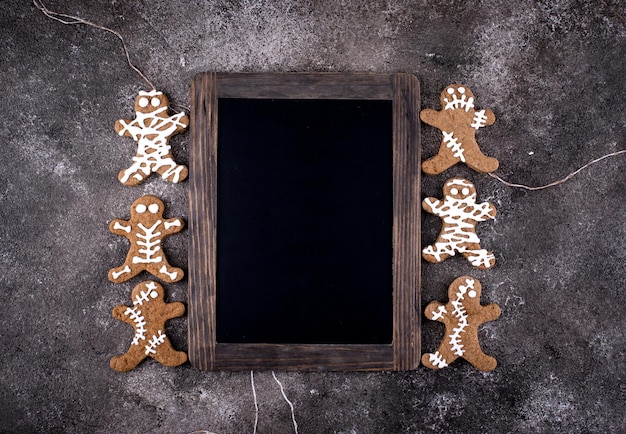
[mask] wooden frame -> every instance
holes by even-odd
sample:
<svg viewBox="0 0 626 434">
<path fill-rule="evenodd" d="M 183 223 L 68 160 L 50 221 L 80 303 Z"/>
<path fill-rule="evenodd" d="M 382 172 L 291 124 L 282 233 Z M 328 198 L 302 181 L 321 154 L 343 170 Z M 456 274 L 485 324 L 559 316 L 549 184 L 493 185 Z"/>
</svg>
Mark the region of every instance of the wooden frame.
<svg viewBox="0 0 626 434">
<path fill-rule="evenodd" d="M 193 80 L 191 94 L 190 204 L 189 295 L 189 357 L 192 365 L 201 370 L 230 370 L 275 369 L 360 371 L 417 369 L 420 358 L 420 199 L 419 84 L 417 78 L 411 74 L 339 73 L 258 73 L 244 74 L 200 73 Z M 216 281 L 217 141 L 217 102 L 220 97 L 235 98 L 296 99 L 356 99 L 393 101 L 393 338 L 391 345 L 309 344 L 240 344 L 216 342 Z"/>
</svg>

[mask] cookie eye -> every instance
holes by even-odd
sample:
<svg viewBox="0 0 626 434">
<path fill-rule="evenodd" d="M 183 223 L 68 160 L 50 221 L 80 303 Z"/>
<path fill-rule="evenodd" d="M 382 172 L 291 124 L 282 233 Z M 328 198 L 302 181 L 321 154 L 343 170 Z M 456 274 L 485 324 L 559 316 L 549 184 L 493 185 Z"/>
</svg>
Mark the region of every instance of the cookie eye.
<svg viewBox="0 0 626 434">
<path fill-rule="evenodd" d="M 151 297 L 153 298 L 157 298 L 158 296 L 158 295 L 157 291 L 152 291 L 150 294 Z"/>
<path fill-rule="evenodd" d="M 148 208 L 151 213 L 156 214 L 159 210 L 159 206 L 156 204 L 150 204 Z"/>
<path fill-rule="evenodd" d="M 149 103 L 149 102 L 148 98 L 144 97 L 143 97 L 139 99 L 138 105 L 143 108 L 144 107 L 146 107 Z"/>
<path fill-rule="evenodd" d="M 158 107 L 160 104 L 161 103 L 159 98 L 155 97 L 153 97 L 151 101 L 151 105 L 154 107 Z"/>
<path fill-rule="evenodd" d="M 447 93 L 451 95 L 452 94 L 454 93 L 454 89 L 452 88 L 448 88 L 447 91 Z"/>
<path fill-rule="evenodd" d="M 464 87 L 460 87 L 457 89 L 459 93 L 463 94 L 465 93 L 465 89 Z"/>
<path fill-rule="evenodd" d="M 475 298 L 477 295 L 476 291 L 475 290 L 471 290 L 468 292 L 468 296 L 471 298 Z"/>
<path fill-rule="evenodd" d="M 452 188 L 450 191 L 451 195 L 457 195 L 459 191 L 458 190 L 457 188 Z"/>
<path fill-rule="evenodd" d="M 141 214 L 145 212 L 147 209 L 146 205 L 142 204 L 138 204 L 136 208 L 136 212 Z"/>
<path fill-rule="evenodd" d="M 468 188 L 463 188 L 462 190 L 462 194 L 465 196 L 469 195 L 470 191 Z"/>
</svg>

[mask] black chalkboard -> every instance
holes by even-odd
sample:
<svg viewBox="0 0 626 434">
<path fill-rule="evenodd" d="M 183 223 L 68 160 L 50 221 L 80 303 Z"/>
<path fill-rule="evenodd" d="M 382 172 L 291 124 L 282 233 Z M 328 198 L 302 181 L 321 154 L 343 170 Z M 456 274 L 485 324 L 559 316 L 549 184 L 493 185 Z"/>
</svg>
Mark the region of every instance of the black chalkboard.
<svg viewBox="0 0 626 434">
<path fill-rule="evenodd" d="M 217 250 L 217 342 L 290 343 L 391 343 L 393 321 L 392 290 L 392 225 L 393 221 L 392 144 L 393 129 L 392 102 L 387 100 L 327 100 L 239 99 L 218 99 Z"/>
<path fill-rule="evenodd" d="M 420 350 L 419 303 L 420 196 L 419 191 L 419 83 L 412 74 L 337 73 L 237 74 L 201 73 L 192 82 L 190 171 L 189 328 L 189 355 L 191 363 L 200 369 L 408 370 L 418 367 Z"/>
</svg>

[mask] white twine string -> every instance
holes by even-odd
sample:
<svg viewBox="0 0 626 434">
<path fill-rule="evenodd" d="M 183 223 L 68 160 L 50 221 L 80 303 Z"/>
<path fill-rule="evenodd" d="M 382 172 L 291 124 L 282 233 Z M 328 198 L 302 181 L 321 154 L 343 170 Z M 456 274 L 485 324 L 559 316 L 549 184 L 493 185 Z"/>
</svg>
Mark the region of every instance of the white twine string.
<svg viewBox="0 0 626 434">
<path fill-rule="evenodd" d="M 291 414 L 294 427 L 295 433 L 298 434 L 298 425 L 295 418 L 294 406 L 293 405 L 286 395 L 282 384 L 277 378 L 273 370 L 272 373 L 274 379 L 278 384 L 280 388 L 283 397 L 288 404 L 291 410 Z"/>
<path fill-rule="evenodd" d="M 257 397 L 255 388 L 254 377 L 254 373 L 251 369 L 250 373 L 251 379 L 251 385 L 253 394 L 255 410 L 255 417 L 253 434 L 256 434 L 257 430 L 258 420 L 259 414 L 259 410 L 257 401 Z"/>
<path fill-rule="evenodd" d="M 43 4 L 41 0 L 33 0 L 33 5 L 45 15 L 50 18 L 60 22 L 66 25 L 82 24 L 111 33 L 117 37 L 121 42 L 128 65 L 154 90 L 156 90 L 156 88 L 152 82 L 131 62 L 128 48 L 123 37 L 116 31 L 89 21 L 82 19 L 82 18 L 53 11 L 49 9 Z M 67 19 L 72 21 L 65 20 Z"/>
<path fill-rule="evenodd" d="M 545 189 L 562 184 L 566 182 L 575 176 L 583 170 L 598 162 L 608 158 L 620 155 L 626 153 L 626 149 L 607 154 L 595 159 L 589 162 L 583 166 L 566 176 L 565 178 L 558 180 L 546 185 L 533 187 L 521 184 L 511 183 L 504 180 L 500 177 L 492 173 L 488 173 L 488 175 L 502 183 L 510 187 L 516 188 L 520 188 L 525 189 L 531 191 L 535 191 Z"/>
</svg>

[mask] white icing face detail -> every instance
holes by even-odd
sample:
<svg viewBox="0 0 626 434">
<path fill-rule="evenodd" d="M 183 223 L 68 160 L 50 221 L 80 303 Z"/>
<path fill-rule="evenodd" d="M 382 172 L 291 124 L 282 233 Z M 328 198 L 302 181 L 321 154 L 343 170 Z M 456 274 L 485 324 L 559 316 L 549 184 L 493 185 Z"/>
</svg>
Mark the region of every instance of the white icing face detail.
<svg viewBox="0 0 626 434">
<path fill-rule="evenodd" d="M 139 96 L 155 96 L 162 95 L 162 92 L 159 91 L 155 89 L 154 89 L 150 91 L 139 91 Z"/>
<path fill-rule="evenodd" d="M 477 294 L 475 290 L 471 290 L 468 292 L 468 296 L 471 298 L 475 298 Z"/>
<path fill-rule="evenodd" d="M 152 291 L 150 294 L 151 297 L 153 298 L 157 298 L 158 296 L 158 295 L 157 291 Z"/>
<path fill-rule="evenodd" d="M 149 205 L 148 209 L 151 213 L 156 214 L 159 210 L 159 206 L 156 204 L 153 204 Z M 144 207 L 145 209 L 145 204 Z"/>
<path fill-rule="evenodd" d="M 468 181 L 461 179 L 457 178 L 447 182 L 444 191 L 455 199 L 464 199 L 472 197 L 476 193 L 473 184 Z"/>
<path fill-rule="evenodd" d="M 160 99 L 156 97 L 153 97 L 151 100 L 151 105 L 154 107 L 158 107 L 161 103 Z"/>
<path fill-rule="evenodd" d="M 442 101 L 444 104 L 444 110 L 451 110 L 460 109 L 467 112 L 474 107 L 474 99 L 473 94 L 470 89 L 463 86 L 456 87 L 453 85 L 446 88 L 444 92 L 442 92 Z"/>
<path fill-rule="evenodd" d="M 146 212 L 147 208 L 146 205 L 142 204 L 138 204 L 135 210 L 136 210 L 136 212 L 141 214 L 145 212 Z"/>
<path fill-rule="evenodd" d="M 138 105 L 143 108 L 148 106 L 149 102 L 148 98 L 144 97 L 143 97 L 139 99 Z"/>
</svg>

